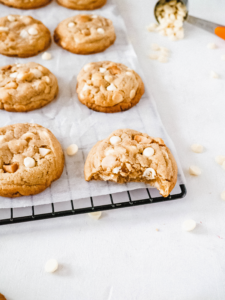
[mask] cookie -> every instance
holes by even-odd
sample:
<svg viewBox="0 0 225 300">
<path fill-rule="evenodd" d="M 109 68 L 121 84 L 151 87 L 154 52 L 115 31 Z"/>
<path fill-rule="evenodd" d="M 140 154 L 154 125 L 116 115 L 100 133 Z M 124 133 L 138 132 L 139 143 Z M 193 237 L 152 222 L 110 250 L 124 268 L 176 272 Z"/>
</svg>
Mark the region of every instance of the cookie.
<svg viewBox="0 0 225 300">
<path fill-rule="evenodd" d="M 6 300 L 5 296 L 4 295 L 0 293 L 0 300 Z"/>
<path fill-rule="evenodd" d="M 177 179 L 177 166 L 173 156 L 161 138 L 155 138 L 151 137 L 146 134 L 130 129 L 121 129 L 115 131 L 107 138 L 97 143 L 92 149 L 88 155 L 85 165 L 84 172 L 86 181 L 94 180 L 111 181 L 118 183 L 137 182 L 143 182 L 152 186 L 158 189 L 163 197 L 167 197 L 175 186 Z"/>
<path fill-rule="evenodd" d="M 55 30 L 54 35 L 54 39 L 57 44 L 63 48 L 73 53 L 80 54 L 88 54 L 101 52 L 108 48 L 109 46 L 113 44 L 116 38 L 114 27 L 111 20 L 105 18 L 101 16 L 93 15 L 77 15 L 64 20 L 59 24 Z"/>
<path fill-rule="evenodd" d="M 60 178 L 64 167 L 64 155 L 60 144 L 54 135 L 48 129 L 36 124 L 24 123 L 26 124 L 16 124 L 7 126 L 0 128 L 0 196 L 7 197 L 15 197 L 32 195 L 40 193 L 50 186 L 52 182 Z"/>
<path fill-rule="evenodd" d="M 16 0 L 0 0 L 0 4 L 1 3 L 10 7 L 12 7 L 22 9 L 33 9 L 41 7 L 46 5 L 50 3 L 52 1 L 50 0 Z"/>
<path fill-rule="evenodd" d="M 128 110 L 138 103 L 144 92 L 144 85 L 139 75 L 134 71 L 125 66 L 125 65 L 108 61 L 104 61 L 102 62 L 90 63 L 84 66 L 77 78 L 77 88 L 78 98 L 82 104 L 95 111 L 107 113 L 113 113 Z"/>
<path fill-rule="evenodd" d="M 63 6 L 71 9 L 82 10 L 93 10 L 101 7 L 106 4 L 106 1 L 108 0 L 58 0 L 58 3 Z"/>
<path fill-rule="evenodd" d="M 46 50 L 50 46 L 51 42 L 51 36 L 50 32 L 43 24 L 43 23 L 35 19 L 30 16 L 11 15 L 0 18 L 0 54 L 7 55 L 5 56 L 28 57 L 35 56 L 40 52 Z"/>
<path fill-rule="evenodd" d="M 52 101 L 56 96 L 58 92 L 58 83 L 56 77 L 46 68 L 34 62 L 23 64 L 18 64 L 8 65 L 0 68 L 0 109 L 4 109 L 8 111 L 15 112 L 25 112 L 37 109 L 42 107 L 46 105 Z"/>
</svg>

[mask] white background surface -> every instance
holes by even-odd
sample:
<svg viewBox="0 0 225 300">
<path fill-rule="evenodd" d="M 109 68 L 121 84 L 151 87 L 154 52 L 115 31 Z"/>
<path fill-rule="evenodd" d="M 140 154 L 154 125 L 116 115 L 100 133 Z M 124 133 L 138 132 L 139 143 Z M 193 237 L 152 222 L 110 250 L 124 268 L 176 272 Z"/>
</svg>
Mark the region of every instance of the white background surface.
<svg viewBox="0 0 225 300">
<path fill-rule="evenodd" d="M 225 300 L 225 233 L 224 224 L 225 202 L 220 199 L 220 194 L 225 188 L 225 171 L 214 162 L 214 155 L 225 154 L 224 130 L 225 126 L 225 62 L 220 59 L 221 54 L 225 54 L 225 42 L 210 34 L 187 24 L 185 28 L 186 36 L 183 41 L 171 42 L 164 37 L 146 31 L 145 26 L 154 20 L 152 12 L 155 1 L 116 0 L 128 28 L 128 32 L 150 86 L 163 122 L 176 147 L 187 180 L 188 196 L 181 200 L 104 213 L 102 219 L 96 222 L 85 215 L 0 227 L 0 292 L 6 295 L 8 300 L 72 299 L 85 300 L 138 300 L 142 299 L 165 300 Z M 223 24 L 224 20 L 225 3 L 220 0 L 191 0 L 190 5 L 190 14 Z M 169 64 L 163 64 L 147 59 L 152 41 L 171 48 L 171 57 Z M 45 274 L 43 270 L 45 262 L 54 256 L 60 263 L 59 271 L 54 274 Z M 182 232 L 181 226 L 184 220 L 190 218 L 197 220 L 198 226 L 194 232 Z M 187 170 L 190 164 L 197 164 L 202 170 L 202 175 L 196 179 L 187 174 Z M 206 151 L 202 154 L 195 154 L 190 151 L 190 145 L 196 142 L 203 144 Z M 211 51 L 205 47 L 209 42 L 216 42 L 220 48 Z M 222 77 L 218 81 L 210 78 L 210 70 L 218 72 Z"/>
</svg>

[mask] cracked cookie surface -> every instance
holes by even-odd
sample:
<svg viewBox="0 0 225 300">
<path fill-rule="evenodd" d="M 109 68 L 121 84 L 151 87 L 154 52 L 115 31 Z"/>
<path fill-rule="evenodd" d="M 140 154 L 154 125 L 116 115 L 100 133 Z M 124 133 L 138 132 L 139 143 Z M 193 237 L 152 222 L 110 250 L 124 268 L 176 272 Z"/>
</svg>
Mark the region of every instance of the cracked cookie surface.
<svg viewBox="0 0 225 300">
<path fill-rule="evenodd" d="M 58 83 L 56 77 L 46 68 L 34 62 L 23 64 L 18 64 L 8 65 L 0 68 L 0 109 L 4 109 L 8 111 L 15 112 L 24 112 L 29 111 L 40 108 L 46 105 L 52 101 L 56 97 L 58 90 Z"/>
<path fill-rule="evenodd" d="M 16 0 L 0 0 L 0 4 L 1 3 L 10 7 L 12 7 L 22 9 L 32 9 L 41 7 L 46 5 L 52 1 L 50 0 Z"/>
<path fill-rule="evenodd" d="M 37 124 L 32 124 L 27 123 L 23 124 L 19 124 L 11 125 L 0 128 L 0 196 L 7 197 L 15 197 L 33 195 L 41 192 L 51 185 L 51 183 L 60 177 L 63 171 L 64 163 L 64 155 L 60 144 L 54 135 L 47 129 Z"/>
<path fill-rule="evenodd" d="M 51 42 L 51 36 L 50 32 L 46 26 L 41 22 L 35 19 L 30 16 L 11 15 L 0 18 L 0 54 L 8 56 L 14 56 L 23 58 L 28 57 L 34 56 L 41 52 L 45 50 L 50 46 Z"/>
<path fill-rule="evenodd" d="M 128 110 L 138 103 L 144 93 L 144 85 L 139 75 L 134 71 L 122 64 L 108 61 L 90 63 L 84 66 L 77 78 L 77 88 L 78 98 L 81 103 L 93 110 L 106 113 L 113 113 Z"/>
<path fill-rule="evenodd" d="M 163 197 L 167 197 L 175 186 L 177 179 L 177 166 L 174 158 L 170 151 L 166 146 L 161 138 L 155 138 L 151 137 L 146 134 L 130 129 L 121 129 L 115 131 L 107 138 L 97 143 L 90 152 L 86 160 L 84 171 L 85 181 L 96 180 L 111 181 L 119 183 L 134 182 L 143 182 L 152 186 L 158 189 Z"/>
<path fill-rule="evenodd" d="M 116 38 L 114 27 L 112 21 L 101 16 L 93 15 L 77 15 L 72 17 L 71 17 L 64 20 L 60 23 L 55 30 L 54 35 L 54 39 L 57 44 L 63 48 L 73 53 L 80 54 L 88 54 L 101 52 L 108 48 L 109 46 L 113 44 Z"/>
<path fill-rule="evenodd" d="M 58 3 L 63 6 L 71 9 L 82 10 L 91 10 L 99 8 L 106 4 L 106 1 L 108 0 L 58 0 Z"/>
</svg>

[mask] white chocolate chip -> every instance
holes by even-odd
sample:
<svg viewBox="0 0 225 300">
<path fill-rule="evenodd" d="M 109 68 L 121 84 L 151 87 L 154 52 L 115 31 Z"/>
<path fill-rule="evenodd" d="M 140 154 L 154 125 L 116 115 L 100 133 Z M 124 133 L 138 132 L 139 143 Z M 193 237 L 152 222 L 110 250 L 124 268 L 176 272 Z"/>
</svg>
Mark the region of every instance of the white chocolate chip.
<svg viewBox="0 0 225 300">
<path fill-rule="evenodd" d="M 113 81 L 113 77 L 110 75 L 106 75 L 104 78 L 105 80 L 109 82 L 109 83 Z"/>
<path fill-rule="evenodd" d="M 150 157 L 154 155 L 154 149 L 150 147 L 146 148 L 145 148 L 143 152 L 143 155 L 147 157 Z"/>
<path fill-rule="evenodd" d="M 31 27 L 28 29 L 28 33 L 31 35 L 37 35 L 38 33 L 37 29 L 33 28 L 35 27 Z"/>
<path fill-rule="evenodd" d="M 25 167 L 29 168 L 33 168 L 35 165 L 35 160 L 34 159 L 30 157 L 26 157 L 24 160 L 24 163 Z"/>
<path fill-rule="evenodd" d="M 110 84 L 107 88 L 108 91 L 116 91 L 116 88 L 114 84 L 112 84 L 114 83 Z"/>
<path fill-rule="evenodd" d="M 69 28 L 71 28 L 75 26 L 75 23 L 73 22 L 69 22 L 68 25 Z"/>
<path fill-rule="evenodd" d="M 194 144 L 191 146 L 191 150 L 196 153 L 202 153 L 203 151 L 203 146 L 200 144 Z"/>
<path fill-rule="evenodd" d="M 224 190 L 221 194 L 221 199 L 224 200 L 225 200 L 225 192 Z"/>
<path fill-rule="evenodd" d="M 222 167 L 225 171 L 225 160 L 222 165 Z"/>
<path fill-rule="evenodd" d="M 135 96 L 136 95 L 136 91 L 135 90 L 131 90 L 130 94 L 130 98 L 133 99 Z"/>
<path fill-rule="evenodd" d="M 217 47 L 218 46 L 214 43 L 209 43 L 208 45 L 207 43 L 207 48 L 210 49 L 216 49 Z"/>
<path fill-rule="evenodd" d="M 45 51 L 42 55 L 42 59 L 45 60 L 49 60 L 53 57 L 52 56 L 50 53 L 46 52 Z"/>
<path fill-rule="evenodd" d="M 100 219 L 100 218 L 102 214 L 102 212 L 91 212 L 93 213 L 88 213 L 88 216 L 96 220 Z"/>
<path fill-rule="evenodd" d="M 102 28 L 98 28 L 97 31 L 99 34 L 104 34 L 105 32 L 106 31 Z"/>
<path fill-rule="evenodd" d="M 112 172 L 115 174 L 118 174 L 121 169 L 121 167 L 117 167 L 115 168 L 114 168 Z"/>
<path fill-rule="evenodd" d="M 133 73 L 131 72 L 126 72 L 126 75 L 129 76 L 133 76 Z"/>
<path fill-rule="evenodd" d="M 110 139 L 110 143 L 113 145 L 115 145 L 119 143 L 120 141 L 121 143 L 121 138 L 118 136 L 112 136 Z"/>
<path fill-rule="evenodd" d="M 199 176 L 201 173 L 201 171 L 199 167 L 195 166 L 191 166 L 190 165 L 189 170 L 190 175 L 197 176 Z"/>
<path fill-rule="evenodd" d="M 84 69 L 85 73 L 86 72 L 92 67 L 90 66 L 92 65 L 88 64 L 86 65 L 85 65 L 83 69 Z"/>
<path fill-rule="evenodd" d="M 30 69 L 30 71 L 35 77 L 36 78 L 38 79 L 42 77 L 43 75 L 41 71 L 37 69 Z"/>
<path fill-rule="evenodd" d="M 152 23 L 151 24 L 147 26 L 147 30 L 150 32 L 151 32 L 155 31 L 158 26 L 158 24 Z"/>
<path fill-rule="evenodd" d="M 8 27 L 0 26 L 0 32 L 8 32 L 9 30 L 9 28 Z"/>
<path fill-rule="evenodd" d="M 39 148 L 39 154 L 43 157 L 45 157 L 50 151 L 50 149 L 43 148 Z"/>
<path fill-rule="evenodd" d="M 211 78 L 218 79 L 219 77 L 219 76 L 216 72 L 212 71 L 211 72 L 210 74 Z"/>
<path fill-rule="evenodd" d="M 82 91 L 85 91 L 92 88 L 92 87 L 88 85 L 85 83 L 84 87 L 83 87 Z"/>
<path fill-rule="evenodd" d="M 158 61 L 162 63 L 167 63 L 168 62 L 168 58 L 166 56 L 162 55 L 161 54 L 158 58 Z"/>
<path fill-rule="evenodd" d="M 27 38 L 29 35 L 27 31 L 23 29 L 20 33 L 20 36 L 23 38 Z"/>
<path fill-rule="evenodd" d="M 156 51 L 160 50 L 160 46 L 158 44 L 152 43 L 151 45 L 151 49 L 154 51 Z"/>
<path fill-rule="evenodd" d="M 45 265 L 45 272 L 50 273 L 51 273 L 55 272 L 58 268 L 58 263 L 56 259 L 51 259 L 47 261 Z"/>
<path fill-rule="evenodd" d="M 66 153 L 67 151 L 67 155 L 71 156 L 75 155 L 78 151 L 78 146 L 76 144 L 72 144 L 67 148 Z"/>
<path fill-rule="evenodd" d="M 225 55 L 223 55 L 222 54 L 221 59 L 225 61 Z"/>
<path fill-rule="evenodd" d="M 105 73 L 106 71 L 106 69 L 105 68 L 101 68 L 98 70 L 102 73 Z"/>
<path fill-rule="evenodd" d="M 153 60 L 158 60 L 159 56 L 159 55 L 155 53 L 151 53 L 149 56 L 150 59 Z"/>
<path fill-rule="evenodd" d="M 184 221 L 182 225 L 182 229 L 185 231 L 191 231 L 195 229 L 196 227 L 196 223 L 195 221 L 190 219 L 191 220 L 188 220 Z"/>
<path fill-rule="evenodd" d="M 16 19 L 14 16 L 10 15 L 6 18 L 11 22 L 14 22 Z"/>
<path fill-rule="evenodd" d="M 111 155 L 115 153 L 115 150 L 113 149 L 109 149 L 105 151 L 105 154 L 106 156 Z M 1 137 L 1 136 L 0 135 L 0 137 Z M 1 141 L 1 140 L 0 139 L 0 141 Z"/>
<path fill-rule="evenodd" d="M 46 81 L 49 85 L 50 81 L 50 78 L 48 76 L 45 76 L 41 79 L 45 80 L 45 83 Z"/>
<path fill-rule="evenodd" d="M 221 165 L 223 164 L 225 160 L 225 156 L 221 155 L 217 156 L 216 155 L 215 160 L 216 162 Z"/>
<path fill-rule="evenodd" d="M 153 180 L 154 178 L 155 180 L 156 174 L 156 173 L 154 169 L 152 168 L 148 168 L 144 171 L 143 175 L 144 177 L 148 177 L 151 176 Z"/>
<path fill-rule="evenodd" d="M 98 15 L 92 15 L 92 18 L 98 18 Z"/>
<path fill-rule="evenodd" d="M 10 74 L 10 78 L 17 78 L 18 74 L 17 72 L 13 72 L 15 73 Z"/>
</svg>

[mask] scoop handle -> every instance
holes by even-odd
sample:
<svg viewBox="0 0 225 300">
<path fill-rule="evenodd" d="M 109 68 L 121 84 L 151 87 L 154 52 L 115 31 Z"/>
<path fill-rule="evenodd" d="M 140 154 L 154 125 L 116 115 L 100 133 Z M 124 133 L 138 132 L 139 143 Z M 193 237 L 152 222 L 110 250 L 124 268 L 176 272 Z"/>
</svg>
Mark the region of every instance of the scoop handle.
<svg viewBox="0 0 225 300">
<path fill-rule="evenodd" d="M 221 38 L 225 40 L 225 27 L 223 26 L 219 26 L 215 28 L 215 34 Z"/>
</svg>

